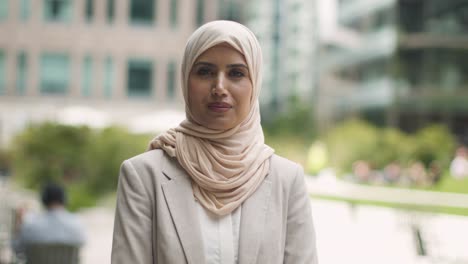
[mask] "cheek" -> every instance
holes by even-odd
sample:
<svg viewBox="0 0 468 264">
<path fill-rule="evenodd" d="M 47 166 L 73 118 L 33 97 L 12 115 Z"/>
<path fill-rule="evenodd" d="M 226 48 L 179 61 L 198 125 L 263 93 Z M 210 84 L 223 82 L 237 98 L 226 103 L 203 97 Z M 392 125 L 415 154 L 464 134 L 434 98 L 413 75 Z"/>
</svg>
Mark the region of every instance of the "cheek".
<svg viewBox="0 0 468 264">
<path fill-rule="evenodd" d="M 251 85 L 246 85 L 242 88 L 244 89 L 240 89 L 238 95 L 238 101 L 242 108 L 242 112 L 246 115 L 249 111 L 251 107 L 251 100 L 253 93 L 252 89 L 253 89 Z"/>
<path fill-rule="evenodd" d="M 187 92 L 189 107 L 194 105 L 194 102 L 195 104 L 200 93 L 199 85 L 197 85 L 197 82 L 193 80 L 189 79 L 188 83 Z"/>
</svg>

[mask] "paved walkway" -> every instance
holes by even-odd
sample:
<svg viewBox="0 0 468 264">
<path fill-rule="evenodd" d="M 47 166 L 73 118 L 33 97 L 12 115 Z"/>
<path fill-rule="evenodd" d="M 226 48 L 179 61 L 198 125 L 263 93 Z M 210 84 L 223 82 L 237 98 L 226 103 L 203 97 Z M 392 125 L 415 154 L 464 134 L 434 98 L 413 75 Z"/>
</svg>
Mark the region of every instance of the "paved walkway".
<svg viewBox="0 0 468 264">
<path fill-rule="evenodd" d="M 369 206 L 352 206 L 347 203 L 314 199 L 312 203 L 313 217 L 315 223 L 320 264 L 350 263 L 371 264 L 377 263 L 382 264 L 390 263 L 409 264 L 468 264 L 468 252 L 465 247 L 468 243 L 468 217 L 438 214 L 419 213 L 393 209 Z M 78 214 L 81 220 L 86 227 L 87 243 L 81 251 L 81 264 L 110 263 L 110 258 L 114 213 L 112 208 L 98 208 L 81 210 Z M 412 226 L 418 226 L 428 256 L 419 256 Z M 325 188 L 322 182 L 320 186 L 320 188 Z"/>
<path fill-rule="evenodd" d="M 453 207 L 468 209 L 468 194 L 447 193 L 431 191 L 426 191 L 385 187 L 360 185 L 347 182 L 336 179 L 332 173 L 319 178 L 307 177 L 307 185 L 309 193 L 318 195 L 357 200 L 366 200 L 384 202 L 399 204 L 407 204 L 421 206 L 430 206 Z"/>
</svg>

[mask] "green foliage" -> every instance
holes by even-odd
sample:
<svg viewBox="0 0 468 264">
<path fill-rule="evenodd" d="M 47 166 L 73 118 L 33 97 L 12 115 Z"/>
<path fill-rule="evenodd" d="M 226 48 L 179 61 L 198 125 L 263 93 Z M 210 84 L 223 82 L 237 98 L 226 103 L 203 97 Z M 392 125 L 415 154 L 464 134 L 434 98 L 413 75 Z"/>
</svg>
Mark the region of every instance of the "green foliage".
<svg viewBox="0 0 468 264">
<path fill-rule="evenodd" d="M 316 133 L 312 107 L 311 105 L 301 102 L 298 97 L 291 97 L 288 102 L 289 108 L 287 111 L 280 113 L 267 109 L 262 109 L 262 125 L 264 132 L 266 145 L 267 144 L 275 149 L 275 153 L 282 156 L 299 163 L 305 166 L 309 147 L 315 138 Z"/>
<path fill-rule="evenodd" d="M 414 135 L 414 139 L 417 143 L 414 153 L 414 157 L 418 160 L 422 161 L 428 167 L 432 162 L 436 161 L 438 165 L 444 167 L 448 167 L 451 160 L 456 147 L 456 140 L 449 130 L 445 126 L 439 125 L 432 125 L 424 128 Z"/>
<path fill-rule="evenodd" d="M 111 127 L 103 130 L 98 133 L 95 133 L 91 144 L 87 152 L 86 159 L 86 163 L 89 164 L 87 174 L 87 186 L 92 191 L 98 193 L 102 191 L 116 190 L 120 165 L 124 160 L 143 152 L 146 148 L 149 140 L 149 137 L 145 135 L 130 135 L 125 129 L 117 127 Z"/>
<path fill-rule="evenodd" d="M 11 152 L 6 149 L 4 149 L 0 148 L 0 175 L 5 174 L 5 175 L 9 174 L 10 168 L 11 170 L 12 157 Z"/>
<path fill-rule="evenodd" d="M 360 120 L 354 119 L 344 122 L 336 127 L 325 136 L 324 142 L 326 142 L 330 156 L 330 165 L 345 171 L 351 170 L 352 164 L 357 160 L 370 160 L 374 158 L 379 142 L 379 130 L 367 122 Z"/>
<path fill-rule="evenodd" d="M 30 126 L 15 138 L 13 151 L 14 155 L 13 170 L 15 179 L 27 187 L 36 189 L 49 180 L 56 181 L 66 185 L 69 192 L 69 206 L 73 209 L 85 206 L 92 206 L 100 196 L 116 189 L 120 165 L 122 161 L 145 150 L 149 137 L 142 135 L 133 135 L 122 128 L 112 127 L 97 131 L 92 130 L 87 127 L 78 127 L 68 126 L 52 123 L 44 123 Z"/>
<path fill-rule="evenodd" d="M 27 187 L 35 188 L 39 187 L 42 183 L 49 181 L 68 182 L 79 181 L 83 176 L 83 166 L 85 163 L 85 153 L 90 143 L 90 139 L 92 131 L 86 127 L 74 127 L 48 123 L 44 124 L 31 126 L 16 138 L 13 145 L 14 157 L 13 169 L 15 173 Z"/>
<path fill-rule="evenodd" d="M 262 126 L 266 135 L 272 137 L 278 138 L 279 137 L 299 137 L 308 141 L 311 143 L 315 135 L 315 126 L 312 106 L 308 104 L 301 102 L 299 98 L 295 97 L 290 97 L 289 102 L 290 107 L 289 110 L 274 116 L 269 116 L 269 118 L 262 118 Z"/>
<path fill-rule="evenodd" d="M 449 164 L 454 152 L 455 146 L 455 138 L 446 127 L 439 125 L 432 125 L 424 128 L 414 134 L 410 135 L 393 128 L 378 128 L 362 120 L 349 120 L 333 128 L 324 138 L 328 149 L 329 155 L 330 165 L 338 169 L 342 172 L 347 172 L 351 171 L 352 165 L 355 161 L 364 160 L 368 162 L 376 169 L 381 169 L 386 165 L 395 161 L 405 166 L 409 165 L 412 161 L 422 161 L 427 168 L 432 164 L 436 164 L 441 168 L 446 168 Z"/>
</svg>

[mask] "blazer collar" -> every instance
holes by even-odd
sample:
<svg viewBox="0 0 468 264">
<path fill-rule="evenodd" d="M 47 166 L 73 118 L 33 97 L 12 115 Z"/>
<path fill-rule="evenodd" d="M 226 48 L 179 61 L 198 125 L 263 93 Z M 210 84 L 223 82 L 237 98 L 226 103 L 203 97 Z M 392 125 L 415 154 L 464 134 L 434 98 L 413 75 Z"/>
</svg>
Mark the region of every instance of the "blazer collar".
<svg viewBox="0 0 468 264">
<path fill-rule="evenodd" d="M 194 264 L 205 263 L 205 258 L 203 245 L 203 241 L 198 214 L 191 184 L 191 179 L 175 159 L 166 159 L 162 167 L 165 175 L 169 180 L 161 185 L 167 204 L 189 264 Z M 258 188 L 242 205 L 240 229 L 239 234 L 238 264 L 247 264 L 256 263 L 256 259 L 259 253 L 260 244 L 267 221 L 267 215 L 272 187 L 272 183 L 267 176 Z"/>
<path fill-rule="evenodd" d="M 182 167 L 177 162 L 175 159 L 167 158 L 162 166 L 164 175 L 168 178 L 168 181 L 162 183 L 163 192 L 172 218 L 174 223 L 183 249 L 188 263 L 191 264 L 205 263 L 202 234 L 201 235 L 200 225 L 190 179 Z"/>
</svg>

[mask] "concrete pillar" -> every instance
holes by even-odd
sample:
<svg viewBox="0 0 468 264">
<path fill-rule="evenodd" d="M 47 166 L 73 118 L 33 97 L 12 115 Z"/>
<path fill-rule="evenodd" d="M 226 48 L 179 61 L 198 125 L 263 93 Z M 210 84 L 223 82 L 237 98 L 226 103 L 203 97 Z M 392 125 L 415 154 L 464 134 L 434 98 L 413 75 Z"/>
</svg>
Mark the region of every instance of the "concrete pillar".
<svg viewBox="0 0 468 264">
<path fill-rule="evenodd" d="M 114 84 L 113 99 L 121 100 L 125 100 L 127 96 L 127 91 L 126 87 L 128 75 L 127 77 L 127 61 L 125 55 L 121 52 L 117 52 L 119 53 L 114 53 Z"/>
<path fill-rule="evenodd" d="M 7 95 L 11 95 L 11 96 L 15 94 L 16 80 L 17 71 L 16 73 L 17 57 L 17 52 L 15 48 L 11 47 L 10 47 L 6 49 L 5 56 L 5 82 L 6 86 L 5 93 Z"/>
<path fill-rule="evenodd" d="M 155 25 L 157 29 L 169 29 L 170 27 L 169 19 L 170 17 L 170 0 L 163 1 L 159 0 L 154 0 L 155 2 L 155 18 L 154 25 Z M 180 6 L 184 6 L 181 3 Z"/>
<path fill-rule="evenodd" d="M 27 54 L 28 58 L 27 63 L 27 68 L 26 95 L 32 97 L 36 96 L 40 94 L 40 48 L 32 44 L 27 50 Z"/>
<path fill-rule="evenodd" d="M 95 0 L 94 3 L 94 12 L 93 23 L 96 25 L 103 25 L 107 24 L 106 9 L 107 11 L 107 0 Z M 119 0 L 115 0 L 117 1 Z"/>
<path fill-rule="evenodd" d="M 105 55 L 102 54 L 104 53 L 96 52 L 93 57 L 93 80 L 91 93 L 90 95 L 92 98 L 99 99 L 103 98 L 104 90 L 104 81 L 105 59 Z"/>
<path fill-rule="evenodd" d="M 43 23 L 44 19 L 44 6 L 43 1 L 37 1 L 31 0 L 30 3 L 31 6 L 30 7 L 31 12 L 30 15 L 29 22 L 31 25 L 35 25 L 35 27 Z"/>
<path fill-rule="evenodd" d="M 154 57 L 153 55 L 152 60 L 153 66 L 152 85 L 152 89 L 151 94 L 152 100 L 158 102 L 158 103 L 162 102 L 161 97 L 162 99 L 164 95 L 165 97 L 165 92 L 163 88 L 163 84 L 165 80 L 165 76 L 163 76 L 164 65 L 163 61 L 161 57 Z"/>
<path fill-rule="evenodd" d="M 76 1 L 71 1 L 72 6 L 72 10 L 73 16 L 72 14 L 71 24 L 76 27 L 77 25 L 81 25 L 85 23 L 86 23 L 85 13 L 86 1 L 87 0 L 74 0 Z"/>
<path fill-rule="evenodd" d="M 70 53 L 70 79 L 68 97 L 73 98 L 79 97 L 81 94 L 82 71 L 82 65 L 83 57 L 81 53 L 77 50 L 72 50 Z"/>
<path fill-rule="evenodd" d="M 129 11 L 130 1 L 132 0 L 114 0 L 114 22 L 112 23 L 115 23 L 117 27 L 124 27 L 128 26 L 129 20 Z M 107 19 L 107 13 L 106 15 L 106 21 Z"/>
</svg>

